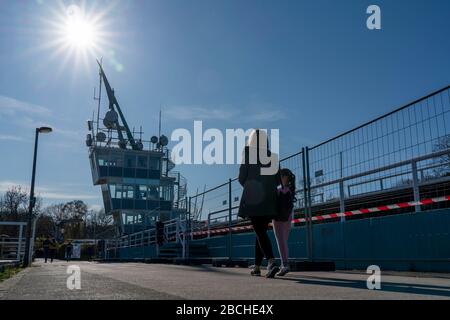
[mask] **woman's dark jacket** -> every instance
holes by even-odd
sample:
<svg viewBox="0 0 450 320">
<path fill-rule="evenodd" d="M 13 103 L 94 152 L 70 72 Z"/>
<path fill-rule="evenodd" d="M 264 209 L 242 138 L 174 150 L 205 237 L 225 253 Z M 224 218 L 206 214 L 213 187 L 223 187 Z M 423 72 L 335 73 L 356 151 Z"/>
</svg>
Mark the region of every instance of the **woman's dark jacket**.
<svg viewBox="0 0 450 320">
<path fill-rule="evenodd" d="M 277 172 L 272 175 L 261 175 L 261 167 L 270 167 L 270 164 L 262 165 L 258 160 L 255 164 L 250 164 L 249 157 L 250 148 L 247 146 L 244 151 L 244 160 L 240 166 L 238 179 L 243 188 L 238 214 L 239 216 L 244 218 L 249 217 L 260 217 L 274 218 L 278 215 L 277 194 L 277 187 L 281 182 L 278 162 L 278 158 L 276 157 Z M 272 154 L 268 151 L 268 157 Z"/>
</svg>

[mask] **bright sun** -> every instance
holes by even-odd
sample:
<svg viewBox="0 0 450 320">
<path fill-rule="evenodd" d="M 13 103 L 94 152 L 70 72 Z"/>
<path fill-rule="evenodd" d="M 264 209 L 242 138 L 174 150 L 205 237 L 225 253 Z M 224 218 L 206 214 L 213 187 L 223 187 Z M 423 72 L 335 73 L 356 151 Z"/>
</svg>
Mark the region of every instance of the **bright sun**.
<svg viewBox="0 0 450 320">
<path fill-rule="evenodd" d="M 94 26 L 90 23 L 82 19 L 69 19 L 66 24 L 65 29 L 66 40 L 68 43 L 70 45 L 80 49 L 89 48 L 95 45 L 96 36 L 96 32 Z"/>
<path fill-rule="evenodd" d="M 67 11 L 67 17 L 65 23 L 64 34 L 67 44 L 78 49 L 90 49 L 96 45 L 97 31 L 94 24 L 88 20 L 76 6 L 70 6 Z"/>
<path fill-rule="evenodd" d="M 47 51 L 49 59 L 58 61 L 59 65 L 55 72 L 58 76 L 68 67 L 74 70 L 79 70 L 82 66 L 87 71 L 91 71 L 92 66 L 96 64 L 95 61 L 103 57 L 116 68 L 118 72 L 123 71 L 123 65 L 117 60 L 116 51 L 122 49 L 116 38 L 123 32 L 117 32 L 111 17 L 113 12 L 119 4 L 117 1 L 111 1 L 106 5 L 101 6 L 100 1 L 80 0 L 78 5 L 72 4 L 67 6 L 62 0 L 51 2 L 40 2 L 47 13 L 40 18 L 42 25 L 42 31 L 43 37 L 39 44 L 31 49 L 27 53 L 31 56 L 37 51 Z"/>
</svg>

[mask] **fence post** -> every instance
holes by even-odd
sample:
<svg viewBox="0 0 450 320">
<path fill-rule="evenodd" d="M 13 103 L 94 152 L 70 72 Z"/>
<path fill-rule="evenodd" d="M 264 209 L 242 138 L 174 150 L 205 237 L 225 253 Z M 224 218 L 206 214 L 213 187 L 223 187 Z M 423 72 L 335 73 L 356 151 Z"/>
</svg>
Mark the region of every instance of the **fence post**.
<svg viewBox="0 0 450 320">
<path fill-rule="evenodd" d="M 309 231 L 307 227 L 307 192 L 306 171 L 305 149 L 303 146 L 302 148 L 302 164 L 303 184 L 303 212 L 305 220 L 306 242 L 306 244 L 307 256 L 309 260 L 310 255 L 309 250 Z"/>
<path fill-rule="evenodd" d="M 306 150 L 303 146 L 302 151 L 302 156 L 303 186 L 304 208 L 305 225 L 306 233 L 306 242 L 307 256 L 309 260 L 311 259 L 312 255 L 310 244 L 311 241 L 310 232 L 311 231 L 309 225 L 310 221 L 308 211 L 309 196 L 308 195 L 308 182 L 307 165 L 306 154 Z"/>
<path fill-rule="evenodd" d="M 232 260 L 232 179 L 229 179 L 228 188 L 228 200 L 229 204 L 228 213 L 229 217 L 228 218 L 229 222 L 228 224 L 229 240 L 228 238 L 229 246 L 229 260 Z"/>
<path fill-rule="evenodd" d="M 305 150 L 306 173 L 307 191 L 307 210 L 308 216 L 307 220 L 308 236 L 309 259 L 311 261 L 312 261 L 314 257 L 313 252 L 313 244 L 312 223 L 311 194 L 311 184 L 310 175 L 309 154 L 309 147 L 306 147 Z"/>
<path fill-rule="evenodd" d="M 413 160 L 412 162 L 411 160 L 412 173 L 413 187 L 414 201 L 416 202 L 420 201 L 420 194 L 418 177 L 417 166 L 417 162 Z M 420 205 L 416 205 L 415 207 L 415 211 L 418 212 L 422 211 L 421 210 L 421 206 Z"/>
<path fill-rule="evenodd" d="M 144 241 L 145 231 L 142 231 L 141 234 L 141 240 L 142 254 L 142 258 L 144 262 L 145 259 L 145 250 Z"/>
<path fill-rule="evenodd" d="M 208 232 L 207 237 L 209 240 L 210 236 L 210 230 L 211 232 L 210 228 L 211 220 L 210 218 L 211 216 L 212 215 L 208 214 L 207 227 L 208 231 L 206 232 Z"/>
<path fill-rule="evenodd" d="M 341 179 L 339 183 L 340 201 L 340 212 L 343 213 L 345 212 L 345 195 L 344 182 L 343 177 L 344 179 L 343 166 L 343 154 L 344 153 L 340 152 L 340 179 Z M 340 227 L 342 238 L 342 250 L 344 261 L 345 269 L 346 267 L 346 227 L 345 223 L 346 219 L 345 215 L 344 215 L 340 217 Z M 348 194 L 349 198 L 350 196 L 350 191 Z"/>
<path fill-rule="evenodd" d="M 344 213 L 345 211 L 345 199 L 344 184 L 342 180 L 339 182 L 340 206 L 340 211 L 338 212 Z M 345 216 L 341 216 L 340 221 L 343 222 L 345 221 Z"/>
<path fill-rule="evenodd" d="M 188 215 L 187 224 L 185 229 L 186 229 L 187 236 L 184 237 L 185 243 L 185 259 L 189 259 L 190 257 L 189 244 L 190 240 L 193 240 L 192 224 L 191 205 L 191 197 L 189 197 L 188 209 Z"/>
<path fill-rule="evenodd" d="M 193 239 L 193 232 L 192 227 L 193 229 L 192 222 L 191 205 L 191 197 L 189 197 L 188 200 L 188 217 L 189 225 L 188 227 L 189 237 L 192 241 Z"/>
<path fill-rule="evenodd" d="M 343 154 L 344 153 L 340 152 L 340 179 L 341 179 L 339 183 L 340 203 L 340 212 L 343 213 L 345 212 L 345 195 L 343 177 Z M 341 222 L 345 222 L 345 216 L 341 216 L 340 220 Z"/>
<path fill-rule="evenodd" d="M 186 259 L 186 250 L 185 252 L 186 244 L 186 237 L 181 235 L 183 235 L 186 231 L 186 228 L 183 229 L 181 218 L 178 218 L 176 221 L 177 228 L 176 239 L 177 237 L 177 242 L 180 242 L 182 247 L 182 259 Z"/>
<path fill-rule="evenodd" d="M 20 256 L 22 240 L 23 232 L 23 225 L 21 224 L 19 228 L 19 236 L 17 248 L 17 259 L 19 262 L 21 261 Z"/>
</svg>

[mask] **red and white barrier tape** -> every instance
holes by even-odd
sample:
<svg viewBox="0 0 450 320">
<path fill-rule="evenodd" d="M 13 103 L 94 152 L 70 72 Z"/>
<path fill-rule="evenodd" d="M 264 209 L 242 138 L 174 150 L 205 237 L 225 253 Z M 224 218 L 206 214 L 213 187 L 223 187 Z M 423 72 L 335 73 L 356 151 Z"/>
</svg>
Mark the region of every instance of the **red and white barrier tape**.
<svg viewBox="0 0 450 320">
<path fill-rule="evenodd" d="M 450 201 L 450 195 L 440 197 L 425 199 L 418 201 L 406 202 L 375 207 L 344 212 L 342 213 L 337 213 L 313 216 L 311 219 L 313 221 L 320 221 L 342 217 L 347 217 L 357 215 L 388 211 L 391 210 L 417 206 L 418 205 L 429 205 L 429 204 L 447 201 Z M 223 228 L 219 229 L 214 229 L 207 231 L 198 231 L 191 233 L 194 235 L 216 234 L 221 233 L 228 232 L 230 228 Z M 243 226 L 237 226 L 230 229 L 233 231 L 238 231 L 249 230 L 253 229 L 251 225 L 247 225 Z M 293 219 L 292 224 L 305 222 L 308 220 L 305 218 L 301 218 L 297 219 Z"/>
</svg>

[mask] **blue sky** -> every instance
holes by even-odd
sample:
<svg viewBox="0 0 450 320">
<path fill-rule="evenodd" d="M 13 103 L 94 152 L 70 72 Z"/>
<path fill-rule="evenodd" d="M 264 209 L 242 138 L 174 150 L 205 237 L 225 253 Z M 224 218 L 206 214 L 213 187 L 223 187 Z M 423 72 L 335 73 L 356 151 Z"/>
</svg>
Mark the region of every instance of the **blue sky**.
<svg viewBox="0 0 450 320">
<path fill-rule="evenodd" d="M 81 199 L 92 205 L 100 205 L 101 192 L 92 183 L 85 144 L 86 122 L 96 105 L 91 96 L 98 80 L 95 57 L 104 56 L 105 70 L 130 125 L 142 125 L 147 139 L 157 132 L 157 115 L 161 105 L 163 110 L 163 132 L 168 136 L 176 128 L 192 129 L 194 120 L 203 120 L 204 128 L 280 128 L 281 156 L 295 152 L 305 145 L 313 145 L 437 89 L 449 85 L 450 57 L 450 2 L 445 0 L 424 1 L 365 1 L 361 0 L 333 1 L 218 1 L 146 1 L 89 1 L 85 3 L 87 11 L 98 17 L 104 32 L 102 46 L 93 54 L 87 54 L 84 58 L 51 45 L 64 14 L 63 8 L 72 4 L 83 5 L 81 1 L 24 1 L 0 0 L 0 193 L 13 184 L 29 185 L 34 128 L 45 123 L 55 128 L 55 133 L 41 137 L 37 181 L 38 191 L 47 203 Z M 188 178 L 191 193 L 206 184 L 211 187 L 236 175 L 236 166 L 183 166 L 177 168 Z M 371 31 L 366 28 L 366 8 L 373 3 L 381 7 L 382 30 Z"/>
</svg>

